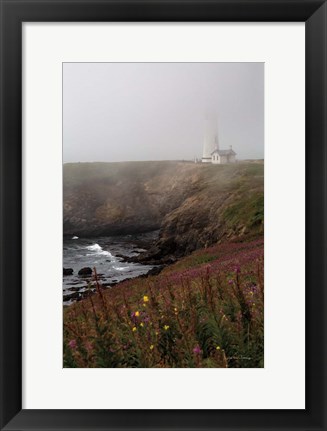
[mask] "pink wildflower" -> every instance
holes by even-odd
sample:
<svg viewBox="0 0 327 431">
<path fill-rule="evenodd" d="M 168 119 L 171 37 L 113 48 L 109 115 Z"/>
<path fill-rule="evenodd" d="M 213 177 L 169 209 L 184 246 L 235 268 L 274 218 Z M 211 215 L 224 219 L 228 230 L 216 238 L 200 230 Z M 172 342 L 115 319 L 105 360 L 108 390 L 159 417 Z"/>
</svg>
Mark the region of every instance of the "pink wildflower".
<svg viewBox="0 0 327 431">
<path fill-rule="evenodd" d="M 198 354 L 202 353 L 201 352 L 201 350 L 199 346 L 198 345 L 194 347 L 193 352 L 193 353 Z"/>
<path fill-rule="evenodd" d="M 72 339 L 74 340 L 70 340 L 68 344 L 68 345 L 71 349 L 75 349 L 77 348 L 77 344 L 76 340 Z"/>
</svg>

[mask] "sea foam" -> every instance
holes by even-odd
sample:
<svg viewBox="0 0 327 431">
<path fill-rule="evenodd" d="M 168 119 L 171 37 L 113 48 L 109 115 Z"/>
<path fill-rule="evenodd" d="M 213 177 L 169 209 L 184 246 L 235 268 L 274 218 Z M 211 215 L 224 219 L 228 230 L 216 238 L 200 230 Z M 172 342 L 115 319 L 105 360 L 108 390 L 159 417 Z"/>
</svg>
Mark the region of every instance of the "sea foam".
<svg viewBox="0 0 327 431">
<path fill-rule="evenodd" d="M 96 243 L 96 244 L 91 245 L 86 247 L 86 248 L 94 253 L 90 254 L 87 254 L 87 256 L 89 256 L 93 254 L 102 255 L 106 256 L 113 257 L 111 253 L 108 251 L 104 251 L 100 245 Z"/>
<path fill-rule="evenodd" d="M 87 246 L 86 248 L 91 251 L 102 251 L 102 247 L 98 244 L 97 243 L 90 246 Z"/>
</svg>

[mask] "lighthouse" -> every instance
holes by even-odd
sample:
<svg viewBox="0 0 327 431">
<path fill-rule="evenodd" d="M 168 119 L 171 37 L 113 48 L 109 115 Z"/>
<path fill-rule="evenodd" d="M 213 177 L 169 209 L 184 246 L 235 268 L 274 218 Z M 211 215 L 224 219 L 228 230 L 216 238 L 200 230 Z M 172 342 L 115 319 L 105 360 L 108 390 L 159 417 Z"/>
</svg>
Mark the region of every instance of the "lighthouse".
<svg viewBox="0 0 327 431">
<path fill-rule="evenodd" d="M 212 153 L 215 149 L 219 149 L 218 136 L 217 116 L 213 113 L 207 113 L 205 120 L 204 140 L 203 144 L 203 148 L 202 163 L 212 163 Z"/>
<path fill-rule="evenodd" d="M 229 150 L 224 150 L 220 149 L 218 135 L 218 126 L 217 115 L 213 113 L 207 113 L 205 120 L 204 137 L 203 148 L 202 163 L 223 164 L 232 163 L 236 163 L 236 154 L 231 145 Z"/>
</svg>

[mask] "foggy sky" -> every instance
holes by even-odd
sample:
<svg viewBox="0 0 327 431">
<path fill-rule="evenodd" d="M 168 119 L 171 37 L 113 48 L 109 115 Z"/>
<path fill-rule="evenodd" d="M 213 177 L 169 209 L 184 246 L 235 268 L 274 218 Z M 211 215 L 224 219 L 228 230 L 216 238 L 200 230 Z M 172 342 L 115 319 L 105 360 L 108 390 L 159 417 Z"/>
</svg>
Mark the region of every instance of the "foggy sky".
<svg viewBox="0 0 327 431">
<path fill-rule="evenodd" d="M 207 111 L 216 111 L 218 118 L 218 132 L 220 149 L 228 149 L 231 144 L 239 159 L 252 158 L 263 158 L 264 148 L 264 63 L 64 63 L 63 68 L 63 148 L 64 162 L 74 162 L 144 160 L 190 160 L 196 156 L 201 159 L 204 134 L 205 116 Z"/>
</svg>

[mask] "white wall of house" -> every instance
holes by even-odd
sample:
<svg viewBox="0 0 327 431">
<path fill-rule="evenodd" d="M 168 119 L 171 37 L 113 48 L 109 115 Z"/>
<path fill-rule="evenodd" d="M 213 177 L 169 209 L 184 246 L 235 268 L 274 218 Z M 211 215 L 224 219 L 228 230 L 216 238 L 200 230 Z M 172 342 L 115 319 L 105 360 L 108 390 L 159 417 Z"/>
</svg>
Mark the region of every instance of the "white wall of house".
<svg viewBox="0 0 327 431">
<path fill-rule="evenodd" d="M 235 155 L 228 155 L 230 156 L 224 155 L 220 155 L 217 153 L 215 153 L 211 155 L 211 160 L 207 160 L 207 162 L 211 162 L 213 164 L 221 164 L 234 163 L 236 162 L 236 158 Z"/>
</svg>

